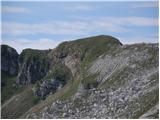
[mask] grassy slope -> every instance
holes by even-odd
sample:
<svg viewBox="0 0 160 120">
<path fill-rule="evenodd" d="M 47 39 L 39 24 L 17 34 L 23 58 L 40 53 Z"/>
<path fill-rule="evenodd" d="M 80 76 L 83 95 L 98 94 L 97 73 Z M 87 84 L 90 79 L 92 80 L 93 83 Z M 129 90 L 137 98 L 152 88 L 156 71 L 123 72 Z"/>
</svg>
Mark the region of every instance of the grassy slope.
<svg viewBox="0 0 160 120">
<path fill-rule="evenodd" d="M 112 54 L 118 47 L 122 45 L 119 41 L 119 40 L 115 38 L 110 36 L 101 35 L 99 36 L 91 37 L 89 38 L 81 39 L 74 41 L 69 42 L 65 42 L 59 45 L 58 49 L 57 47 L 58 52 L 63 53 L 66 55 L 69 53 L 74 54 L 72 53 L 77 54 L 81 56 L 81 60 L 79 72 L 80 78 L 83 83 L 88 83 L 93 82 L 93 78 L 98 75 L 98 73 L 95 75 L 87 75 L 87 70 L 91 62 L 95 60 L 96 58 L 105 53 L 106 54 Z"/>
<path fill-rule="evenodd" d="M 22 105 L 23 107 L 27 105 L 26 109 L 25 109 L 21 111 L 22 107 L 18 106 L 11 110 L 13 110 L 17 108 L 19 108 L 16 114 L 15 112 L 13 116 L 12 114 L 10 115 L 14 118 L 21 116 L 23 119 L 28 113 L 37 112 L 37 113 L 41 110 L 46 106 L 47 106 L 53 103 L 54 100 L 60 99 L 64 100 L 71 97 L 71 96 L 75 94 L 77 90 L 80 83 L 80 82 L 85 83 L 90 83 L 94 82 L 95 79 L 94 78 L 98 75 L 89 75 L 89 77 L 86 73 L 87 69 L 88 68 L 90 63 L 95 60 L 98 56 L 103 54 L 106 53 L 108 54 L 113 53 L 122 52 L 117 49 L 118 51 L 115 50 L 116 46 L 122 44 L 117 41 L 117 40 L 111 37 L 101 36 L 97 36 L 99 37 L 94 37 L 85 39 L 81 39 L 76 41 L 69 42 L 65 42 L 61 44 L 60 45 L 56 50 L 56 52 L 61 53 L 61 57 L 66 56 L 66 55 L 75 53 L 75 54 L 80 56 L 82 61 L 81 62 L 79 71 L 77 74 L 76 78 L 74 78 L 74 80 L 69 81 L 61 90 L 56 93 L 52 95 L 48 96 L 48 98 L 44 101 L 38 102 L 40 103 L 35 106 L 34 105 L 34 100 L 27 98 L 32 96 L 32 94 L 33 93 L 24 91 L 24 95 L 22 94 L 23 93 L 19 94 L 24 100 L 18 102 L 17 104 L 22 104 L 22 101 L 24 104 Z M 119 74 L 115 75 L 111 80 L 107 81 L 112 83 L 107 83 L 104 85 L 110 85 L 114 83 L 119 76 L 118 75 L 122 74 L 123 71 L 119 71 Z M 32 58 L 36 54 L 36 58 L 42 58 L 46 55 L 45 54 L 39 55 L 38 53 L 40 52 L 33 53 L 29 51 L 27 56 L 32 56 Z M 155 52 L 151 50 L 150 52 L 154 54 L 155 54 Z M 127 69 L 129 68 L 124 68 L 124 73 Z M 49 75 L 45 77 L 53 77 Z M 110 39 L 114 39 L 113 41 L 110 41 Z M 10 105 L 13 105 L 13 101 L 12 104 Z M 22 58 L 25 59 L 27 58 Z M 126 75 L 128 74 L 123 74 Z M 29 111 L 27 110 L 30 109 Z M 112 49 L 111 47 L 112 45 Z"/>
<path fill-rule="evenodd" d="M 2 118 L 17 118 L 21 115 L 25 113 L 27 111 L 29 111 L 27 110 L 35 105 L 35 96 L 34 98 L 33 93 L 31 89 L 33 87 L 29 86 L 27 87 L 26 87 L 24 91 L 18 94 L 14 95 L 11 99 L 4 103 L 4 105 L 2 105 Z"/>
<path fill-rule="evenodd" d="M 4 78 L 5 82 L 5 86 L 3 88 L 2 86 L 1 95 L 1 100 L 2 104 L 7 100 L 9 99 L 14 95 L 22 91 L 23 89 L 23 87 L 19 86 L 16 85 L 16 76 L 12 76 L 8 75 L 3 72 L 1 72 L 1 76 L 3 80 Z"/>
<path fill-rule="evenodd" d="M 43 79 L 43 80 L 52 79 L 53 79 L 54 76 L 54 79 L 58 79 L 64 82 L 64 81 L 72 79 L 72 75 L 69 69 L 63 64 L 59 64 L 61 63 L 54 65 L 54 66 L 47 74 Z"/>
<path fill-rule="evenodd" d="M 107 53 L 112 52 L 113 48 L 115 48 L 120 45 L 122 45 L 119 41 L 119 40 L 113 37 L 109 36 L 101 35 L 102 36 L 88 37 L 90 38 L 79 39 L 75 41 L 67 42 L 65 42 L 59 45 L 58 49 L 57 47 L 58 52 L 66 54 L 68 53 L 72 54 L 75 53 L 79 53 L 82 59 L 82 61 L 85 62 L 81 64 L 87 65 L 92 61 L 98 57 L 100 55 L 106 52 Z"/>
<path fill-rule="evenodd" d="M 46 100 L 41 102 L 28 111 L 27 113 L 20 117 L 22 117 L 22 118 L 29 113 L 35 112 L 37 113 L 41 110 L 46 106 L 48 106 L 53 103 L 53 101 L 57 100 L 58 99 L 64 100 L 69 98 L 77 92 L 79 85 L 82 81 L 84 83 L 93 82 L 93 77 L 97 76 L 98 75 L 94 75 L 88 76 L 86 71 L 89 66 L 88 65 L 99 56 L 104 53 L 110 53 L 118 46 L 122 45 L 118 40 L 110 36 L 106 36 L 102 35 L 102 36 L 91 37 L 89 38 L 81 39 L 74 41 L 69 42 L 65 42 L 61 44 L 57 47 L 55 51 L 58 53 L 62 53 L 58 56 L 63 57 L 64 57 L 68 55 L 69 54 L 74 54 L 82 58 L 81 59 L 81 60 L 79 68 L 76 76 L 74 79 L 74 80 L 69 81 L 63 88 L 56 93 L 52 95 L 49 96 Z M 87 77 L 87 82 L 86 80 Z"/>
<path fill-rule="evenodd" d="M 17 76 L 9 76 L 3 73 L 2 74 L 2 79 L 5 79 L 6 81 L 6 85 L 2 90 L 2 101 L 3 105 L 2 112 L 2 118 L 17 118 L 23 114 L 36 104 L 39 102 L 38 98 L 34 97 L 33 92 L 32 90 L 33 86 L 31 87 L 27 87 L 16 85 L 16 82 Z M 42 61 L 44 67 L 47 67 L 47 64 L 44 63 L 47 61 L 46 55 L 46 51 L 37 50 L 25 49 L 21 54 L 19 60 L 24 63 L 24 62 L 28 62 L 31 60 L 37 60 Z M 11 108 L 12 105 L 12 110 Z"/>
<path fill-rule="evenodd" d="M 30 49 L 24 49 L 20 55 L 20 59 L 19 57 L 21 63 L 21 61 L 25 62 L 30 60 L 31 59 L 36 59 L 34 60 L 39 59 L 42 60 L 40 59 L 44 60 L 43 59 L 45 60 L 47 56 L 46 57 L 47 49 L 46 51 L 42 50 Z"/>
</svg>

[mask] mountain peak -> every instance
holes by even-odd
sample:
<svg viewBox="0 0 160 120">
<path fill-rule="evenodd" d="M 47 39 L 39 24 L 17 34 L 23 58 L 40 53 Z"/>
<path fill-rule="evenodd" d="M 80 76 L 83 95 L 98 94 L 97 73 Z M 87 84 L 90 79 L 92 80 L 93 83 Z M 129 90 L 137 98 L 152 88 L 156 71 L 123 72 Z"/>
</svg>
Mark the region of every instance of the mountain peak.
<svg viewBox="0 0 160 120">
<path fill-rule="evenodd" d="M 4 104 L 2 110 L 2 118 L 18 118 L 22 116 L 26 118 L 40 118 L 44 115 L 44 118 L 97 118 L 138 118 L 152 108 L 157 106 L 158 100 L 158 80 L 159 76 L 158 71 L 158 44 L 142 44 L 124 45 L 116 38 L 106 35 L 99 35 L 97 36 L 90 37 L 74 40 L 76 41 L 67 41 L 62 43 L 54 49 L 50 50 L 45 50 L 25 49 L 18 57 L 18 73 L 12 83 L 23 87 L 23 91 L 17 94 L 18 91 L 13 92 L 15 88 L 12 84 L 5 82 L 4 77 L 1 79 L 7 84 L 3 86 L 2 97 L 3 101 L 9 100 L 9 104 Z M 156 118 L 158 118 L 158 111 L 156 108 L 154 112 Z M 10 94 L 5 100 L 6 93 L 7 90 Z M 7 63 L 13 63 L 4 59 L 2 65 L 7 61 Z M 13 80 L 9 77 L 8 77 L 7 81 Z M 62 112 L 58 112 L 60 107 Z M 6 55 L 2 53 L 2 57 Z M 14 109 L 10 109 L 11 105 Z M 61 109 L 62 105 L 64 109 Z"/>
</svg>

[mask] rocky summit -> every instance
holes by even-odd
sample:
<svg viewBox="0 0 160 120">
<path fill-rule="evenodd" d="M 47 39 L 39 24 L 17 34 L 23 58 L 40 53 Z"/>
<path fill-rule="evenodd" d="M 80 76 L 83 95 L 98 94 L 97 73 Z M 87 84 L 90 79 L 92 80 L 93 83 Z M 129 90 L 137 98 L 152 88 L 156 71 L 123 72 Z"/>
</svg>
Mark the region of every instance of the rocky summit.
<svg viewBox="0 0 160 120">
<path fill-rule="evenodd" d="M 124 45 L 117 39 L 111 36 L 101 35 L 61 43 L 59 46 L 53 49 L 46 50 L 24 49 L 19 56 L 15 49 L 5 45 L 1 45 L 2 67 L 1 66 L 2 80 L 6 79 L 5 85 L 2 88 L 2 118 L 31 118 L 46 119 L 69 118 L 75 119 L 86 118 L 86 119 L 99 118 L 107 119 L 112 118 L 116 119 L 121 118 L 159 118 L 159 48 L 158 43 L 143 43 L 128 45 Z"/>
</svg>

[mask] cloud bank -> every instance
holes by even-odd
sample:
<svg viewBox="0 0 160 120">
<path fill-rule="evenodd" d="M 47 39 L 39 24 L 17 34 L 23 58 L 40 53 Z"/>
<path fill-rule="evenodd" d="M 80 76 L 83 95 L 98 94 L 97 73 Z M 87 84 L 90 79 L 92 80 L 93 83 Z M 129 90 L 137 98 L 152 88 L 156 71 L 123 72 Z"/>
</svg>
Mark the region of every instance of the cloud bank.
<svg viewBox="0 0 160 120">
<path fill-rule="evenodd" d="M 28 48 L 32 48 L 41 50 L 50 49 L 48 48 L 52 49 L 56 47 L 59 43 L 63 42 L 63 40 L 60 41 L 48 39 L 46 38 L 42 38 L 44 39 L 32 40 L 23 39 L 11 40 L 6 40 L 2 41 L 2 44 L 6 44 L 16 49 L 18 53 L 21 53 L 22 50 Z"/>
<path fill-rule="evenodd" d="M 135 8 L 155 8 L 160 7 L 157 5 L 159 5 L 158 1 L 156 2 L 152 2 L 142 3 L 136 4 L 131 7 Z"/>
<path fill-rule="evenodd" d="M 158 26 L 158 19 L 154 18 L 140 17 L 134 17 L 130 16 L 132 17 L 110 17 L 90 18 L 82 18 L 78 20 L 70 21 L 53 21 L 45 23 L 33 23 L 31 24 L 27 23 L 7 22 L 3 22 L 2 25 L 2 34 L 7 34 L 16 36 L 25 35 L 45 34 L 54 35 L 84 35 L 94 31 L 95 32 L 125 32 L 129 30 L 130 29 L 125 27 L 128 26 L 136 26 L 140 27 L 147 26 Z"/>
<path fill-rule="evenodd" d="M 23 7 L 19 7 L 15 6 L 17 7 L 9 6 L 2 6 L 1 11 L 2 9 L 2 13 L 29 13 L 31 11 L 28 9 Z"/>
</svg>

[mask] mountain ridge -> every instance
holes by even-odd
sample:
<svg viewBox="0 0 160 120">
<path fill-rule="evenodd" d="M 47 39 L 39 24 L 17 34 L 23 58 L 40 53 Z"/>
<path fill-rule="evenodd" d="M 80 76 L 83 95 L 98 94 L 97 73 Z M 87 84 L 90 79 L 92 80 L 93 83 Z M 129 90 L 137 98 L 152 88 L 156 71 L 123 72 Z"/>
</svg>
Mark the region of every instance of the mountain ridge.
<svg viewBox="0 0 160 120">
<path fill-rule="evenodd" d="M 129 100 L 137 93 L 134 93 L 135 89 L 137 89 L 140 93 L 152 87 L 156 90 L 151 90 L 153 97 L 153 104 L 157 104 L 157 87 L 155 83 L 159 82 L 158 81 L 158 68 L 158 44 L 144 44 L 123 45 L 119 40 L 115 38 L 110 36 L 101 35 L 82 39 L 76 41 L 66 42 L 61 43 L 57 48 L 48 50 L 37 50 L 27 49 L 22 52 L 19 56 L 18 72 L 18 76 L 16 82 L 20 86 L 31 86 L 32 90 L 28 93 L 26 92 L 24 87 L 24 95 L 19 94 L 19 103 L 21 103 L 21 97 L 27 100 L 28 96 L 35 96 L 32 100 L 28 100 L 21 105 L 24 106 L 29 103 L 31 104 L 26 110 L 21 113 L 18 113 L 22 110 L 16 106 L 13 107 L 16 112 L 14 116 L 11 110 L 8 109 L 14 100 L 10 101 L 10 103 L 4 106 L 2 110 L 2 118 L 16 118 L 21 116 L 23 118 L 48 118 L 69 118 L 87 118 L 86 113 L 91 118 L 96 109 L 95 109 L 99 103 L 96 103 L 99 101 L 92 101 L 92 97 L 95 96 L 100 95 L 100 102 L 102 99 L 101 92 L 110 98 L 110 99 L 115 99 L 113 95 L 113 98 L 109 94 L 114 94 L 113 93 L 121 98 L 123 96 L 119 96 L 115 90 L 119 88 L 122 93 L 126 96 L 130 96 L 126 102 L 129 110 L 130 108 L 132 112 L 139 109 L 131 109 Z M 152 106 L 144 102 L 143 107 L 139 107 L 144 110 L 133 115 L 129 113 L 124 114 L 125 110 L 121 108 L 121 113 L 112 112 L 116 110 L 118 106 L 112 106 L 111 101 L 106 103 L 107 102 L 101 101 L 108 105 L 110 109 L 104 109 L 105 105 L 104 106 L 98 105 L 103 108 L 97 108 L 100 112 L 94 117 L 99 118 L 107 118 L 108 115 L 112 118 L 136 118 L 143 114 Z M 58 114 L 51 110 L 50 115 L 47 111 L 43 112 L 44 117 L 38 112 L 43 111 L 43 108 L 48 106 L 47 110 L 51 107 L 56 108 L 66 104 L 69 111 L 74 111 L 74 106 L 77 104 L 82 104 L 82 106 L 87 106 L 83 109 L 87 112 L 85 113 L 81 112 L 79 116 L 75 113 L 72 115 L 71 113 L 64 110 L 63 112 Z M 85 100 L 89 100 L 95 103 L 95 105 L 85 105 L 82 101 L 79 103 L 75 103 L 79 98 L 79 97 Z M 59 99 L 62 103 L 55 103 L 57 107 L 50 105 Z M 146 79 L 143 75 L 150 71 L 151 72 Z M 89 94 L 91 91 L 92 96 L 88 95 L 87 99 L 82 96 L 87 96 L 84 94 Z M 139 84 L 144 84 L 144 88 L 139 89 Z M 133 88 L 133 84 L 137 83 L 137 88 Z M 93 113 L 88 111 L 87 110 L 91 108 L 93 109 Z M 141 101 L 134 101 L 138 104 L 142 104 Z M 81 106 L 79 106 L 76 110 L 81 111 Z M 121 101 L 115 100 L 114 105 Z M 148 83 L 153 79 L 153 85 Z M 124 90 L 132 92 L 127 94 Z M 147 82 L 145 83 L 142 82 L 143 78 Z M 133 90 L 128 89 L 129 85 Z M 145 93 L 141 100 L 144 100 Z M 145 89 L 145 85 L 149 85 Z M 147 100 L 151 100 L 149 96 Z M 54 110 L 58 112 L 58 108 Z M 150 97 L 152 95 L 148 92 Z M 105 92 L 108 91 L 109 95 Z M 119 115 L 123 113 L 123 116 Z M 125 103 L 120 103 L 123 105 Z M 70 104 L 72 106 L 67 106 Z M 89 93 L 86 93 L 87 90 Z M 134 99 L 137 100 L 138 98 Z"/>
</svg>

